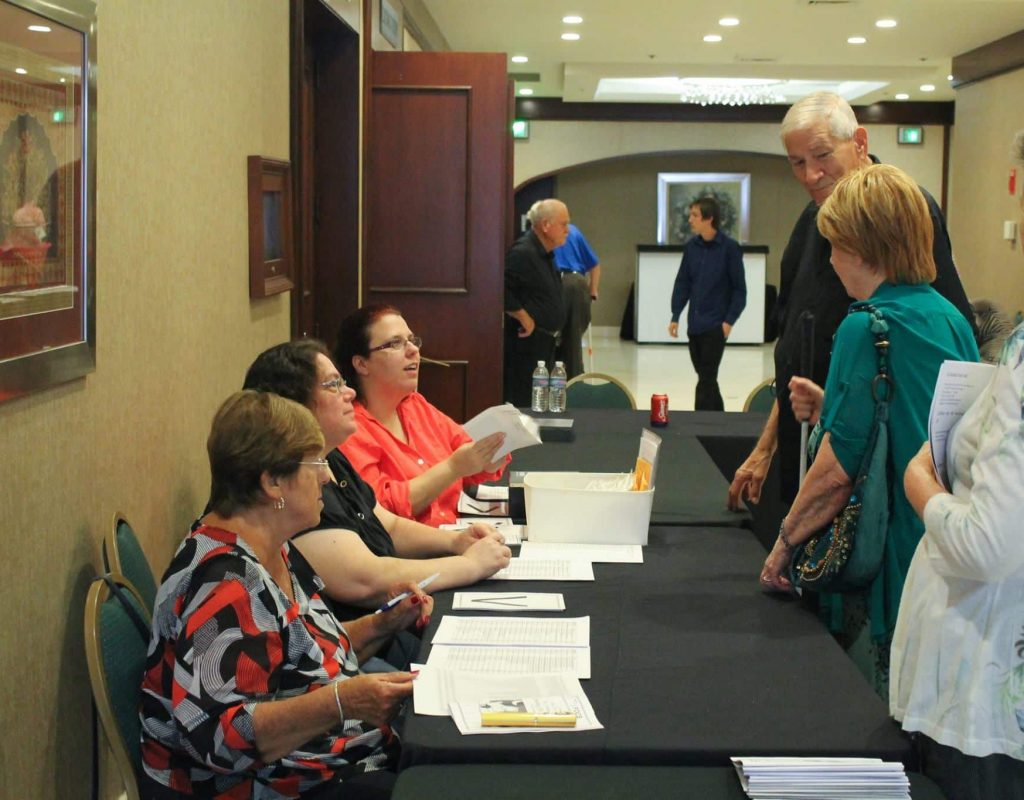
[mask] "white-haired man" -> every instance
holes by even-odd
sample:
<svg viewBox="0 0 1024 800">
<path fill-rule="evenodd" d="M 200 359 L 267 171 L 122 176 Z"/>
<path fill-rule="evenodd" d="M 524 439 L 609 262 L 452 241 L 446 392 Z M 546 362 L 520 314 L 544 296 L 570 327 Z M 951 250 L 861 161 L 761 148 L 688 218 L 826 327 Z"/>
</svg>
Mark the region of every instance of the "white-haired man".
<svg viewBox="0 0 1024 800">
<path fill-rule="evenodd" d="M 506 400 L 519 407 L 529 407 L 531 398 L 531 376 L 539 360 L 549 365 L 554 359 L 556 339 L 565 321 L 565 310 L 560 272 L 554 263 L 552 251 L 565 242 L 569 232 L 569 212 L 564 203 L 555 199 L 545 199 L 534 204 L 527 214 L 532 228 L 513 244 L 506 257 L 505 274 L 505 313 L 513 319 L 506 320 L 504 340 L 504 395 Z"/>
<path fill-rule="evenodd" d="M 842 97 L 829 92 L 819 92 L 801 99 L 790 108 L 782 123 L 781 136 L 793 173 L 813 198 L 796 223 L 780 263 L 780 289 L 777 307 L 779 335 L 775 350 L 775 375 L 777 400 L 755 449 L 737 470 L 729 490 L 728 507 L 737 509 L 745 495 L 753 503 L 759 502 L 762 485 L 775 452 L 779 451 L 781 501 L 791 503 L 798 489 L 800 425 L 789 405 L 789 381 L 800 372 L 802 326 L 799 320 L 806 310 L 814 316 L 813 364 L 809 378 L 822 387 L 827 377 L 832 338 L 852 301 L 831 266 L 831 246 L 816 228 L 817 207 L 829 196 L 836 182 L 849 172 L 878 162 L 868 151 L 868 132 L 858 124 L 852 108 Z M 941 210 L 928 192 L 922 189 L 930 210 L 934 229 L 933 254 L 938 274 L 932 286 L 960 310 L 974 329 L 973 316 L 953 261 L 949 236 Z"/>
</svg>

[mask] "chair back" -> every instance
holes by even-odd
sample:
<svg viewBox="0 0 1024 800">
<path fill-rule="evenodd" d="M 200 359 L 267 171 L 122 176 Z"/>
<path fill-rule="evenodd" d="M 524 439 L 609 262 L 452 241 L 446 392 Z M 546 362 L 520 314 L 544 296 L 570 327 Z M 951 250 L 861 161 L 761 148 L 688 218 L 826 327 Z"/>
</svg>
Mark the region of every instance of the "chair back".
<svg viewBox="0 0 1024 800">
<path fill-rule="evenodd" d="M 569 408 L 609 408 L 636 409 L 636 402 L 630 390 L 620 381 L 613 376 L 601 373 L 592 372 L 580 374 L 569 381 L 566 388 L 567 404 Z"/>
<path fill-rule="evenodd" d="M 101 724 L 125 786 L 128 800 L 139 800 L 138 782 L 141 771 L 141 757 L 139 709 L 149 636 L 144 637 L 139 629 L 140 624 L 149 629 L 150 615 L 136 588 L 121 575 L 109 573 L 93 582 L 87 595 L 84 621 L 86 656 L 93 697 Z"/>
<path fill-rule="evenodd" d="M 111 528 L 103 541 L 103 557 L 105 570 L 125 576 L 133 585 L 141 596 L 150 615 L 152 614 L 157 590 L 157 582 L 145 554 L 131 525 L 122 513 L 118 512 L 114 515 Z"/>
<path fill-rule="evenodd" d="M 776 401 L 776 389 L 773 377 L 769 378 L 756 386 L 749 394 L 744 404 L 743 412 L 770 412 L 772 407 Z"/>
</svg>

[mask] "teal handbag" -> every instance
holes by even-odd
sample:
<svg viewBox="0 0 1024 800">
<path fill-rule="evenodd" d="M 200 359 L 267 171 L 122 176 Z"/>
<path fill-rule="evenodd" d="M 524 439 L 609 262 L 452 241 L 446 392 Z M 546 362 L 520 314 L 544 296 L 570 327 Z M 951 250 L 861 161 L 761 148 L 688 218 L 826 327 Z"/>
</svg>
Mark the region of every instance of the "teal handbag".
<svg viewBox="0 0 1024 800">
<path fill-rule="evenodd" d="M 790 569 L 790 577 L 794 586 L 821 592 L 847 592 L 867 588 L 879 573 L 884 556 L 886 537 L 891 512 L 890 489 L 893 473 L 889 453 L 889 403 L 895 387 L 888 371 L 888 325 L 880 311 L 869 304 L 858 309 L 871 314 L 870 331 L 874 337 L 878 361 L 878 372 L 872 382 L 872 396 L 875 403 L 875 414 L 866 449 L 847 504 L 829 526 L 795 548 Z"/>
</svg>

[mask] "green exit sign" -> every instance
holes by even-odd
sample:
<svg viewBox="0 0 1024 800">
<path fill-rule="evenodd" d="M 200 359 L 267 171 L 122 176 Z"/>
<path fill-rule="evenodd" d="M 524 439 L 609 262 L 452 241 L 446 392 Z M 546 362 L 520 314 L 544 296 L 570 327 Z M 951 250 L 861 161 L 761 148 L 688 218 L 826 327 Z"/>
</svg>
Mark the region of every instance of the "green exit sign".
<svg viewBox="0 0 1024 800">
<path fill-rule="evenodd" d="M 898 144 L 905 145 L 919 145 L 923 144 L 923 126 L 899 126 L 897 130 L 897 138 Z"/>
<path fill-rule="evenodd" d="M 512 122 L 512 134 L 514 139 L 529 139 L 529 121 L 527 120 L 517 119 Z"/>
</svg>

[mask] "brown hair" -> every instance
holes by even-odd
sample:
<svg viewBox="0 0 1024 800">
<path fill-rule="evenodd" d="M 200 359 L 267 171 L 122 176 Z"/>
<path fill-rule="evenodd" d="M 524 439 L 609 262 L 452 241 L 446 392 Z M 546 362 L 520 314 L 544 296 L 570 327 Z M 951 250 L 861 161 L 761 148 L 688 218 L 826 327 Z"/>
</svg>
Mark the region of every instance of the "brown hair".
<svg viewBox="0 0 1024 800">
<path fill-rule="evenodd" d="M 312 396 L 318 382 L 316 358 L 320 355 L 331 358 L 325 344 L 315 339 L 309 338 L 281 343 L 262 352 L 250 366 L 245 376 L 243 388 L 274 393 L 308 407 L 312 407 Z"/>
<path fill-rule="evenodd" d="M 352 360 L 355 356 L 369 357 L 369 331 L 373 324 L 382 317 L 389 315 L 403 316 L 401 311 L 392 305 L 379 303 L 365 305 L 347 316 L 340 324 L 333 353 L 335 365 L 347 383 L 359 392 L 361 391 L 359 376 L 353 365 Z"/>
<path fill-rule="evenodd" d="M 225 517 L 260 504 L 262 491 L 260 480 L 264 471 L 275 477 L 286 477 L 295 473 L 307 453 L 323 450 L 324 440 L 319 426 L 309 409 L 298 403 L 268 392 L 242 390 L 231 395 L 221 406 L 214 417 L 207 443 L 211 474 L 210 509 Z"/>
<path fill-rule="evenodd" d="M 702 220 L 710 220 L 715 231 L 718 231 L 721 217 L 721 213 L 719 204 L 715 198 L 710 196 L 704 196 L 693 201 L 690 205 L 690 209 L 697 207 L 701 216 Z"/>
<path fill-rule="evenodd" d="M 817 217 L 818 230 L 834 247 L 857 255 L 870 265 L 883 269 L 888 282 L 895 284 L 915 284 L 930 283 L 935 280 L 936 270 L 933 254 L 934 229 L 928 206 L 921 189 L 904 171 L 890 165 L 875 164 L 849 173 L 840 180 L 819 210 Z"/>
</svg>

